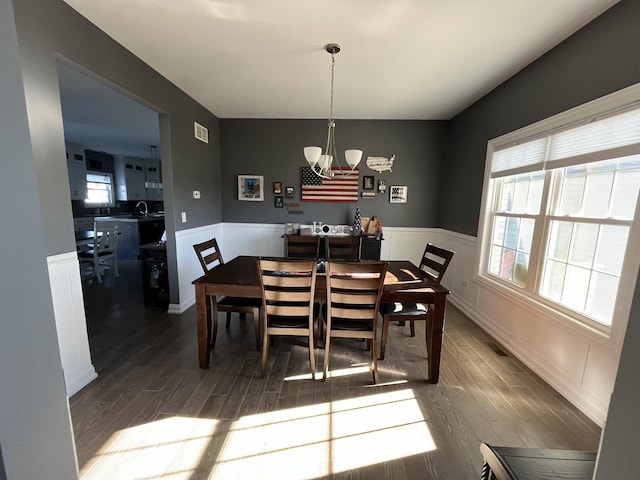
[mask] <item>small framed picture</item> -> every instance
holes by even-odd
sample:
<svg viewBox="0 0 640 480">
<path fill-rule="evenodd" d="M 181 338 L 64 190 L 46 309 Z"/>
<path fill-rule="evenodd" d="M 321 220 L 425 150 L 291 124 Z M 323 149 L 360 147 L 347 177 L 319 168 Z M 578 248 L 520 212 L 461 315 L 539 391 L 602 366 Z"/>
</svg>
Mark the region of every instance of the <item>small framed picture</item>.
<svg viewBox="0 0 640 480">
<path fill-rule="evenodd" d="M 238 200 L 249 201 L 264 201 L 264 181 L 263 176 L 253 175 L 238 175 Z"/>
<path fill-rule="evenodd" d="M 284 206 L 284 201 L 283 196 L 279 195 L 281 196 L 275 196 L 274 199 L 274 206 L 277 208 L 283 208 Z"/>
<path fill-rule="evenodd" d="M 407 192 L 408 186 L 390 186 L 390 200 L 389 198 L 390 203 L 407 203 Z"/>
<path fill-rule="evenodd" d="M 364 175 L 363 178 L 362 189 L 365 190 L 374 190 L 374 176 L 368 176 Z"/>
<path fill-rule="evenodd" d="M 285 188 L 285 197 L 289 199 L 294 198 L 294 187 L 288 186 L 286 187 Z"/>
<path fill-rule="evenodd" d="M 383 194 L 386 192 L 386 181 L 381 179 L 381 180 L 378 181 L 378 193 Z"/>
<path fill-rule="evenodd" d="M 282 194 L 282 183 L 280 182 L 273 182 L 273 194 Z"/>
</svg>

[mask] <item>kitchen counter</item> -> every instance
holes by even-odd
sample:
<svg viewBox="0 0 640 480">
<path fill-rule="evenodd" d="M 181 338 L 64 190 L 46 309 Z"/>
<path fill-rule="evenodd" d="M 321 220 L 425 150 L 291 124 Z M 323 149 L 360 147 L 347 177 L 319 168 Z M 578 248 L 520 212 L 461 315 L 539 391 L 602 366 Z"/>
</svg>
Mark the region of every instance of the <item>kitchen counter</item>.
<svg viewBox="0 0 640 480">
<path fill-rule="evenodd" d="M 164 214 L 153 213 L 148 215 L 117 214 L 112 215 L 108 216 L 96 216 L 94 217 L 96 221 L 115 221 L 135 223 L 143 222 L 152 221 L 164 220 Z"/>
</svg>

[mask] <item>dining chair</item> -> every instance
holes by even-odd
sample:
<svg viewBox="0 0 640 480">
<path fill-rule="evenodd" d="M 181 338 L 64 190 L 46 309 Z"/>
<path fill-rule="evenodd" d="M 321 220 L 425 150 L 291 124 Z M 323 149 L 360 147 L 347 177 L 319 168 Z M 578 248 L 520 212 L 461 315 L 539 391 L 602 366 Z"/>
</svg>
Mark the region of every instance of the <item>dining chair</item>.
<svg viewBox="0 0 640 480">
<path fill-rule="evenodd" d="M 256 350 L 260 350 L 260 318 L 259 311 L 262 303 L 260 298 L 253 298 L 222 296 L 210 296 L 210 307 L 212 315 L 216 308 L 218 312 L 226 312 L 226 328 L 230 329 L 231 314 L 235 312 L 239 314 L 241 318 L 245 318 L 247 314 L 252 314 L 254 322 L 255 340 Z M 204 272 L 205 273 L 218 266 L 224 264 L 223 258 L 216 239 L 215 238 L 193 245 L 194 250 Z M 208 329 L 211 333 L 211 349 L 214 349 L 217 336 L 218 318 L 213 318 L 213 326 Z"/>
<path fill-rule="evenodd" d="M 344 236 L 340 237 L 334 236 L 325 236 L 326 254 L 328 260 L 338 260 L 359 261 L 361 258 L 362 240 L 362 236 Z"/>
<path fill-rule="evenodd" d="M 285 257 L 290 258 L 318 259 L 319 255 L 320 237 L 316 235 L 299 235 L 285 234 Z"/>
<path fill-rule="evenodd" d="M 117 254 L 118 225 L 103 225 L 95 224 L 93 240 L 87 250 L 78 251 L 78 258 L 82 269 L 82 265 L 89 265 L 99 284 L 102 284 L 102 277 L 107 269 L 112 268 L 116 277 L 119 277 Z"/>
<path fill-rule="evenodd" d="M 316 318 L 319 311 L 314 302 L 316 281 L 317 265 L 316 260 L 276 259 L 258 258 L 257 265 L 262 293 L 263 339 L 260 373 L 263 378 L 265 374 L 270 340 L 275 336 L 306 336 L 308 340 L 309 359 L 312 379 L 315 379 L 315 358 Z"/>
<path fill-rule="evenodd" d="M 323 380 L 327 379 L 329 368 L 331 338 L 351 338 L 366 339 L 371 351 L 371 368 L 374 383 L 378 384 L 377 355 L 377 319 L 387 266 L 387 262 L 351 262 L 327 261 L 325 265 L 327 288 L 327 301 L 323 309 L 325 340 L 324 365 Z"/>
<path fill-rule="evenodd" d="M 386 343 L 388 335 L 389 322 L 398 321 L 403 325 L 405 321 L 409 321 L 410 327 L 410 336 L 415 337 L 415 329 L 414 320 L 428 320 L 429 309 L 427 304 L 417 303 L 410 303 L 391 302 L 387 303 L 382 303 L 380 307 L 380 313 L 383 318 L 382 334 L 380 352 L 380 360 L 384 360 Z M 419 268 L 424 275 L 429 278 L 436 284 L 440 284 L 443 277 L 452 259 L 455 252 L 427 243 L 425 250 L 420 261 Z"/>
</svg>

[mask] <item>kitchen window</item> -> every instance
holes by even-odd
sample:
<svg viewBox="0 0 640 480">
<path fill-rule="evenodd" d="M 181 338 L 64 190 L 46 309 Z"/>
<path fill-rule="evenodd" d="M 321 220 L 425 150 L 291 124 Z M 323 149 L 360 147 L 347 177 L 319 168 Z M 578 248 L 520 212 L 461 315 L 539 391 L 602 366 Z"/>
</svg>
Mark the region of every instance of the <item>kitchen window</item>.
<svg viewBox="0 0 640 480">
<path fill-rule="evenodd" d="M 113 177 L 109 174 L 102 174 L 86 173 L 87 185 L 87 197 L 85 201 L 85 206 L 114 206 L 113 183 Z"/>
<path fill-rule="evenodd" d="M 498 289 L 544 306 L 605 333 L 610 330 L 615 314 L 621 285 L 627 280 L 634 279 L 637 272 L 636 260 L 630 261 L 629 246 L 638 244 L 638 198 L 640 187 L 640 109 L 637 105 L 591 116 L 560 126 L 551 121 L 524 129 L 525 136 L 518 138 L 519 132 L 489 142 L 482 217 L 479 235 L 481 240 L 478 270 L 479 279 L 487 282 Z"/>
</svg>

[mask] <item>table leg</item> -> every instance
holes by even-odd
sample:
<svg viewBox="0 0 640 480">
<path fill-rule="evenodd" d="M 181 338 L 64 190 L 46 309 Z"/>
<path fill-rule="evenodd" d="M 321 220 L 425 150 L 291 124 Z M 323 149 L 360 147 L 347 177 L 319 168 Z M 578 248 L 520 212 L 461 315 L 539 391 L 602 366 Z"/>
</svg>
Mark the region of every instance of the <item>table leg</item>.
<svg viewBox="0 0 640 480">
<path fill-rule="evenodd" d="M 210 350 L 210 343 L 208 340 L 210 337 L 209 327 L 211 314 L 208 307 L 205 285 L 201 284 L 195 284 L 196 308 L 197 335 L 198 347 L 199 368 L 206 368 L 209 366 Z"/>
<path fill-rule="evenodd" d="M 433 307 L 429 309 L 429 313 L 427 317 L 426 334 L 426 338 L 429 346 L 428 351 L 428 370 L 430 383 L 438 383 L 439 379 L 439 370 L 442 344 L 446 296 L 442 295 L 438 295 L 435 300 Z"/>
</svg>

